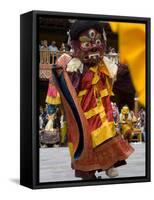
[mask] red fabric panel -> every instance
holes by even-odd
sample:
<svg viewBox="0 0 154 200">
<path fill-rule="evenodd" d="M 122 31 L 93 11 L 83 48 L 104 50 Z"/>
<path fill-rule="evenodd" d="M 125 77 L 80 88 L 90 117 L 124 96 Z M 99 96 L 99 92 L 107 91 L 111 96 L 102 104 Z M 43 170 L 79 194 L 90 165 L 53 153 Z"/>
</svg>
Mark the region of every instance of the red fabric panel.
<svg viewBox="0 0 154 200">
<path fill-rule="evenodd" d="M 95 130 L 101 126 L 102 124 L 101 120 L 99 115 L 95 115 L 95 116 L 89 119 L 88 118 L 88 122 L 90 130 L 91 131 Z"/>
<path fill-rule="evenodd" d="M 104 106 L 107 117 L 107 119 L 109 122 L 113 121 L 113 112 L 110 99 L 110 96 L 105 96 L 107 97 L 103 97 L 102 100 L 103 106 Z"/>
<path fill-rule="evenodd" d="M 80 90 L 82 90 L 86 89 L 91 88 L 92 84 L 91 85 L 94 74 L 92 71 L 88 71 L 83 75 L 82 79 L 80 83 L 81 85 L 80 86 Z"/>
<path fill-rule="evenodd" d="M 87 94 L 82 97 L 81 106 L 84 112 L 86 112 L 93 108 L 95 108 L 97 106 L 96 101 L 96 99 L 94 95 L 94 90 L 95 89 L 91 88 L 89 90 L 88 88 Z"/>
</svg>

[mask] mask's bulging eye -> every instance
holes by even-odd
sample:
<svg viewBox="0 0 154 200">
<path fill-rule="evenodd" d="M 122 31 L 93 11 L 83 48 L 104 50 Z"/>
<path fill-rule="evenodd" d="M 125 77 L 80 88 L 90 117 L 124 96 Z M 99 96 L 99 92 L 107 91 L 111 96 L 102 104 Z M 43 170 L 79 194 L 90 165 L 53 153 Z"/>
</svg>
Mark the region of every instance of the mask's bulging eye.
<svg viewBox="0 0 154 200">
<path fill-rule="evenodd" d="M 101 45 L 102 43 L 100 39 L 97 39 L 95 43 L 97 44 L 95 45 Z"/>
<path fill-rule="evenodd" d="M 94 37 L 95 39 L 95 31 L 94 30 L 90 30 L 89 33 L 89 37 L 93 39 Z"/>
<path fill-rule="evenodd" d="M 83 42 L 82 44 L 81 42 L 81 47 L 84 48 L 89 48 L 91 46 L 90 42 Z"/>
</svg>

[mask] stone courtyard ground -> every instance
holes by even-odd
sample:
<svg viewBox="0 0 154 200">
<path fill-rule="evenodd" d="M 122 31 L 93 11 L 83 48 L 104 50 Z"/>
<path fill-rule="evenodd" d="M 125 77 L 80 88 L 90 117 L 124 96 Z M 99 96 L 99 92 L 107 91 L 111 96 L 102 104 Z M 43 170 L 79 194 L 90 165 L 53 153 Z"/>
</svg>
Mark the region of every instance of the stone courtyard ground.
<svg viewBox="0 0 154 200">
<path fill-rule="evenodd" d="M 56 147 L 54 148 L 40 148 L 40 182 L 48 182 L 65 181 L 80 180 L 82 179 L 74 177 L 74 171 L 71 169 L 70 162 L 71 164 L 69 152 L 67 147 Z M 135 151 L 128 159 L 127 161 L 127 165 L 122 166 L 118 168 L 119 173 L 119 177 L 130 177 L 145 176 L 145 143 L 132 143 L 131 145 L 134 147 Z M 109 178 L 105 175 L 104 171 L 96 174 L 97 176 L 101 176 L 102 180 L 103 179 Z"/>
</svg>

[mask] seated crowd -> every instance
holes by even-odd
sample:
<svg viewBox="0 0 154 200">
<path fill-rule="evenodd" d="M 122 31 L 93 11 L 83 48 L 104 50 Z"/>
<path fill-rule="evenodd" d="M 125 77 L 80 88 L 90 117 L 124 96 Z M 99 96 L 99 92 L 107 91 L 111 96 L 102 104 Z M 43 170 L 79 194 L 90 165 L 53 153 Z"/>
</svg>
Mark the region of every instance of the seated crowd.
<svg viewBox="0 0 154 200">
<path fill-rule="evenodd" d="M 40 147 L 53 147 L 66 146 L 67 144 L 67 125 L 62 107 L 60 105 L 58 106 L 47 104 L 46 105 L 44 109 L 41 105 L 40 110 L 39 120 L 40 140 Z M 129 142 L 141 142 L 145 141 L 145 111 L 142 107 L 138 112 L 136 117 L 134 113 L 134 112 L 129 110 L 129 107 L 126 105 L 123 106 L 120 113 L 116 103 L 112 103 L 114 121 L 116 130 L 118 134 L 120 134 Z"/>
<path fill-rule="evenodd" d="M 50 43 L 49 44 L 47 40 L 42 40 L 39 45 L 40 57 L 40 63 L 43 64 L 54 64 L 56 60 L 56 58 L 60 56 L 62 53 L 70 51 L 69 50 L 69 49 L 68 45 L 62 42 L 60 48 L 58 48 L 55 41 L 53 41 Z"/>
<path fill-rule="evenodd" d="M 122 134 L 124 138 L 128 140 L 128 142 L 141 142 L 146 140 L 145 135 L 145 125 L 146 127 L 145 120 L 145 111 L 142 107 L 138 112 L 139 113 L 134 114 L 134 111 L 130 110 L 128 106 L 126 105 L 123 106 L 121 110 L 121 112 L 119 112 L 119 110 L 116 104 L 117 103 L 112 103 L 113 112 L 113 116 L 116 129 L 117 133 Z"/>
</svg>

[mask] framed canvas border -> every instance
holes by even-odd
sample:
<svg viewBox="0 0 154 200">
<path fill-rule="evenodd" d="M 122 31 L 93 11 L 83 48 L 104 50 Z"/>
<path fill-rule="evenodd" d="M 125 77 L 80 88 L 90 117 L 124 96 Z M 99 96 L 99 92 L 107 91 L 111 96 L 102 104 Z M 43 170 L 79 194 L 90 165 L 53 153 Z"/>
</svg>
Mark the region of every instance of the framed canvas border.
<svg viewBox="0 0 154 200">
<path fill-rule="evenodd" d="M 150 18 L 136 17 L 123 16 L 103 15 L 87 14 L 75 13 L 55 12 L 45 11 L 31 11 L 20 16 L 20 83 L 20 151 L 20 184 L 34 189 L 39 188 L 51 188 L 62 187 L 83 186 L 98 185 L 127 183 L 148 182 L 151 180 L 151 154 L 150 115 L 150 109 L 151 105 L 150 98 L 151 93 L 150 90 L 150 66 L 151 56 L 150 46 L 151 42 L 150 27 L 151 22 Z M 39 28 L 38 23 L 38 19 L 40 16 L 61 18 L 63 17 L 68 18 L 93 19 L 109 21 L 129 22 L 138 23 L 144 23 L 146 26 L 146 168 L 146 175 L 141 177 L 136 177 L 122 178 L 97 180 L 85 181 L 70 181 L 52 182 L 40 183 L 39 180 L 39 123 L 38 117 L 39 111 L 39 52 L 38 48 L 39 40 L 38 32 Z"/>
</svg>

